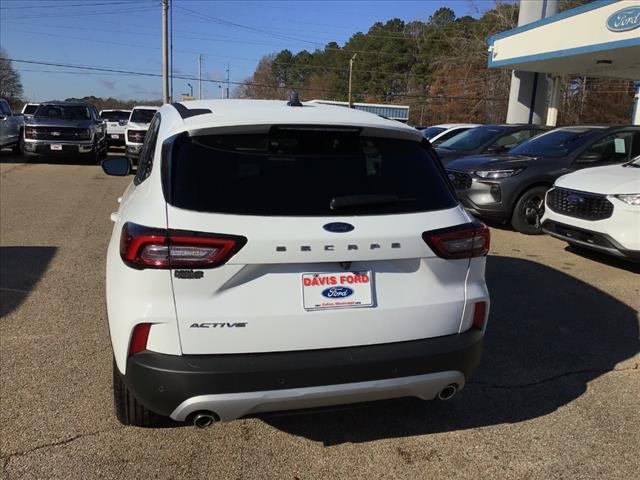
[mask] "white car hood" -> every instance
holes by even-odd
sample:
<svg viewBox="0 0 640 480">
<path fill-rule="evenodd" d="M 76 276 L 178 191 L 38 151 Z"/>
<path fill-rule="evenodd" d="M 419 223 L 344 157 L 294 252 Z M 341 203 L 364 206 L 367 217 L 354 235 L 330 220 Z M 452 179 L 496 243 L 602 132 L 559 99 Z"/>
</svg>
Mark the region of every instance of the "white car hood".
<svg viewBox="0 0 640 480">
<path fill-rule="evenodd" d="M 640 168 L 630 166 L 626 167 L 620 164 L 608 166 L 588 168 L 563 176 L 556 180 L 555 185 L 558 187 L 587 192 L 605 194 L 621 194 L 640 193 Z"/>
</svg>

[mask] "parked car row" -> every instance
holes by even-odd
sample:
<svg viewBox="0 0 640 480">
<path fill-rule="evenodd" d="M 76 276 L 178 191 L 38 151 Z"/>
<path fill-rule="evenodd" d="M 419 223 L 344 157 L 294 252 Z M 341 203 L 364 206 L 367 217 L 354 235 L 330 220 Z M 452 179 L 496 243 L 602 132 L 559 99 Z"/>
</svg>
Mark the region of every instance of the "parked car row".
<svg viewBox="0 0 640 480">
<path fill-rule="evenodd" d="M 481 126 L 446 124 L 423 129 L 423 135 L 432 141 L 463 206 L 475 216 L 501 222 L 509 222 L 514 229 L 524 234 L 539 234 L 545 232 L 574 244 L 631 259 L 640 259 L 640 160 L 640 126 L 585 126 L 563 127 L 551 130 L 547 127 L 530 125 L 487 125 Z M 447 140 L 439 141 L 448 132 L 454 133 Z"/>
<path fill-rule="evenodd" d="M 7 101 L 0 98 L 0 148 L 13 148 L 15 154 L 22 154 L 28 157 L 39 157 L 60 155 L 87 157 L 92 163 L 105 156 L 108 148 L 114 146 L 125 147 L 132 165 L 136 165 L 142 143 L 150 122 L 158 107 L 151 106 L 135 107 L 131 111 L 115 109 L 98 111 L 94 105 L 81 101 L 54 101 L 39 103 L 27 103 L 23 106 L 22 113 L 13 113 Z"/>
</svg>

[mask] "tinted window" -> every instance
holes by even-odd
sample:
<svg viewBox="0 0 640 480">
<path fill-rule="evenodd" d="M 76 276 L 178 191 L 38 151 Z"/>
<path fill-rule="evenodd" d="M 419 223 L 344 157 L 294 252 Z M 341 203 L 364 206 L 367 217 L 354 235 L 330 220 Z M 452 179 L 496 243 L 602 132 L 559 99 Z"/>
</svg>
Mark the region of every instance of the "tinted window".
<svg viewBox="0 0 640 480">
<path fill-rule="evenodd" d="M 101 118 L 112 122 L 116 122 L 122 120 L 128 120 L 131 112 L 122 110 L 123 111 L 104 111 L 100 113 Z"/>
<path fill-rule="evenodd" d="M 430 139 L 446 130 L 446 128 L 440 127 L 429 127 L 427 128 L 422 130 L 422 133 L 425 138 Z"/>
<path fill-rule="evenodd" d="M 82 106 L 54 105 L 42 105 L 36 110 L 35 117 L 58 118 L 68 120 L 87 120 L 91 119 L 89 108 Z"/>
<path fill-rule="evenodd" d="M 156 112 L 156 110 L 144 109 L 133 109 L 131 116 L 130 121 L 136 123 L 150 123 L 151 120 Z"/>
<path fill-rule="evenodd" d="M 4 115 L 11 115 L 11 110 L 7 102 L 5 101 L 0 101 L 0 113 Z"/>
<path fill-rule="evenodd" d="M 500 135 L 504 130 L 497 127 L 476 127 L 460 134 L 440 144 L 440 147 L 463 151 L 476 149 Z"/>
<path fill-rule="evenodd" d="M 530 138 L 538 133 L 537 131 L 530 129 L 519 130 L 513 131 L 506 135 L 502 136 L 490 145 L 487 149 L 504 150 L 509 150 L 515 147 L 519 144 Z"/>
<path fill-rule="evenodd" d="M 365 215 L 415 212 L 452 208 L 457 204 L 431 152 L 417 142 L 376 138 L 360 137 L 357 133 L 309 132 L 288 129 L 267 134 L 212 136 L 199 136 L 177 140 L 172 153 L 171 202 L 177 207 L 199 211 L 250 215 L 311 216 Z M 354 198 L 360 205 L 335 205 L 344 202 L 346 197 Z M 372 199 L 378 199 L 378 204 L 371 204 Z"/>
<path fill-rule="evenodd" d="M 600 162 L 605 163 L 610 163 L 623 162 L 629 159 L 632 146 L 632 140 L 635 132 L 620 132 L 608 136 L 598 141 L 586 150 L 582 155 L 591 155 L 596 154 L 601 156 Z"/>
<path fill-rule="evenodd" d="M 552 131 L 534 138 L 519 145 L 510 151 L 511 154 L 533 156 L 562 157 L 571 153 L 581 146 L 588 137 L 592 135 L 593 130 L 561 130 Z"/>
<path fill-rule="evenodd" d="M 31 115 L 35 113 L 38 107 L 38 105 L 28 105 L 24 108 L 24 112 L 23 113 L 27 115 Z"/>
<path fill-rule="evenodd" d="M 472 127 L 463 127 L 465 128 L 461 128 L 453 129 L 447 132 L 442 135 L 436 140 L 432 142 L 432 145 L 437 146 L 441 145 L 444 142 L 470 129 Z"/>
<path fill-rule="evenodd" d="M 138 163 L 138 167 L 134 181 L 136 185 L 143 181 L 150 175 L 153 165 L 153 161 L 161 119 L 159 113 L 156 113 L 152 120 L 146 135 L 143 145 L 141 149 Z"/>
</svg>

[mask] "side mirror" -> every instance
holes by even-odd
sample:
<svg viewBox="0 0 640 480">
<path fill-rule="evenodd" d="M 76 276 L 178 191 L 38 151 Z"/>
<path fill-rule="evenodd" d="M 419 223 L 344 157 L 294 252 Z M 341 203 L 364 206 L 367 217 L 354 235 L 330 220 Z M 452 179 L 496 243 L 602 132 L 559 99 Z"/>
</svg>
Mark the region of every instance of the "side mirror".
<svg viewBox="0 0 640 480">
<path fill-rule="evenodd" d="M 577 159 L 577 163 L 586 164 L 596 163 L 601 161 L 603 158 L 602 154 L 594 152 L 590 152 L 582 155 Z"/>
<path fill-rule="evenodd" d="M 103 160 L 101 164 L 103 170 L 107 175 L 116 176 L 126 176 L 130 174 L 132 170 L 130 160 L 126 157 L 114 157 Z"/>
</svg>

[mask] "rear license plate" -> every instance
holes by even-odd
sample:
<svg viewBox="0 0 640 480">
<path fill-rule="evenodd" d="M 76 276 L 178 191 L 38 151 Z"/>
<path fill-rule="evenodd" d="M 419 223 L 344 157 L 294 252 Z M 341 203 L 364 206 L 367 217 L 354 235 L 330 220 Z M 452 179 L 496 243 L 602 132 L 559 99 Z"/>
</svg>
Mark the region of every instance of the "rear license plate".
<svg viewBox="0 0 640 480">
<path fill-rule="evenodd" d="M 372 307 L 373 303 L 372 270 L 359 272 L 321 273 L 307 273 L 302 275 L 303 306 L 305 310 L 317 310 L 347 308 Z"/>
<path fill-rule="evenodd" d="M 119 135 L 117 134 L 111 134 L 111 138 L 114 139 L 118 139 L 119 137 Z"/>
<path fill-rule="evenodd" d="M 51 150 L 61 151 L 62 149 L 62 145 L 60 144 L 51 144 L 50 147 Z"/>
</svg>

